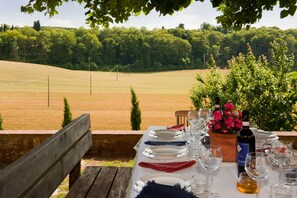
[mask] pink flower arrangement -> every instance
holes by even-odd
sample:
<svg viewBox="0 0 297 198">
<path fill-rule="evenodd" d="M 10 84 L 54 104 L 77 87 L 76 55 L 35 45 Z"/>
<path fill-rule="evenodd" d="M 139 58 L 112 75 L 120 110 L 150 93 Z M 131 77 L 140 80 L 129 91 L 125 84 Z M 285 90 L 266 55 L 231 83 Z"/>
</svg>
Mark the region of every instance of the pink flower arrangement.
<svg viewBox="0 0 297 198">
<path fill-rule="evenodd" d="M 234 134 L 240 130 L 242 126 L 242 114 L 240 110 L 238 110 L 235 114 L 235 107 L 233 103 L 227 102 L 224 106 L 225 110 L 223 112 L 219 111 L 215 111 L 213 115 L 214 118 L 208 122 L 208 128 L 212 131 L 216 133 L 229 134 Z"/>
</svg>

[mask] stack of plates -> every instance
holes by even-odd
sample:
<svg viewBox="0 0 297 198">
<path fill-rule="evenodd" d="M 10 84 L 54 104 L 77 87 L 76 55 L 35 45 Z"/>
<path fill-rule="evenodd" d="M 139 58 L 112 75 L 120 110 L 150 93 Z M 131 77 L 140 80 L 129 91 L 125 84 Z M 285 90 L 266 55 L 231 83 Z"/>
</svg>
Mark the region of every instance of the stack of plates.
<svg viewBox="0 0 297 198">
<path fill-rule="evenodd" d="M 149 158 L 151 158 L 157 160 L 172 160 L 186 156 L 187 152 L 186 148 L 183 146 L 149 146 L 145 148 L 143 152 L 143 155 Z"/>
<path fill-rule="evenodd" d="M 174 140 L 179 139 L 183 137 L 183 133 L 182 131 L 172 130 L 164 129 L 160 129 L 158 130 L 153 130 L 149 131 L 148 135 L 153 138 L 163 140 Z"/>
</svg>

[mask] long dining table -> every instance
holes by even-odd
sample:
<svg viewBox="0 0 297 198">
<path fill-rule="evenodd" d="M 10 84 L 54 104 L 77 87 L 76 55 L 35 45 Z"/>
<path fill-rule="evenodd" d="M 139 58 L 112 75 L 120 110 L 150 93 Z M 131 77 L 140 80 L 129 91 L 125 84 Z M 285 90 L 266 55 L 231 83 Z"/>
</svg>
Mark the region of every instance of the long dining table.
<svg viewBox="0 0 297 198">
<path fill-rule="evenodd" d="M 237 162 L 222 162 L 218 171 L 214 176 L 213 183 L 213 188 L 215 192 L 218 192 L 221 198 L 252 198 L 256 197 L 256 194 L 247 194 L 239 192 L 236 187 L 237 179 Z M 137 196 L 139 192 L 134 189 L 136 183 L 141 177 L 146 176 L 152 174 L 165 174 L 165 172 L 159 171 L 149 168 L 144 168 L 138 165 L 141 162 L 153 162 L 160 163 L 164 161 L 162 161 L 149 158 L 143 155 L 143 152 L 147 146 L 144 142 L 150 140 L 157 140 L 149 135 L 149 131 L 159 129 L 167 129 L 163 126 L 150 126 L 139 142 L 139 145 L 136 146 L 137 152 L 135 158 L 135 164 L 132 173 L 132 175 L 129 186 L 127 190 L 127 197 L 133 198 Z M 269 198 L 271 185 L 278 183 L 278 174 L 276 170 L 271 170 L 269 176 L 267 180 L 261 183 L 261 197 Z M 173 174 L 187 176 L 190 178 L 199 172 L 204 171 L 198 161 L 192 166 L 185 169 L 174 172 Z M 183 156 L 179 160 L 188 160 L 188 156 Z"/>
</svg>

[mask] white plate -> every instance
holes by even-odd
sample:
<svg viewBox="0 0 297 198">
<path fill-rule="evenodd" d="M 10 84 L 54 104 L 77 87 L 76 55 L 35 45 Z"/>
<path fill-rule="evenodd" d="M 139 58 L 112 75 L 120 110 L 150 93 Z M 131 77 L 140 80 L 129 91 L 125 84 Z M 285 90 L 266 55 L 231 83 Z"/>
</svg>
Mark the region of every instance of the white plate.
<svg viewBox="0 0 297 198">
<path fill-rule="evenodd" d="M 155 183 L 167 185 L 172 186 L 178 184 L 182 187 L 180 188 L 187 187 L 185 188 L 189 191 L 191 191 L 191 178 L 187 176 L 183 175 L 174 174 L 170 173 L 167 173 L 163 174 L 154 174 L 146 175 L 142 177 L 138 180 L 134 186 L 134 189 L 138 192 L 140 192 L 144 186 L 145 186 L 148 181 L 155 181 Z"/>
<path fill-rule="evenodd" d="M 154 138 L 168 140 L 172 139 L 173 141 L 173 139 L 182 138 L 183 134 L 183 132 L 182 131 L 172 130 L 164 129 L 160 129 L 158 130 L 152 130 L 148 132 L 149 136 Z"/>
<path fill-rule="evenodd" d="M 143 152 L 143 155 L 146 157 L 157 160 L 172 160 L 177 159 L 183 157 L 187 155 L 187 151 L 185 147 L 179 148 L 181 147 L 172 147 L 154 146 L 156 147 L 150 146 L 152 147 L 146 147 Z"/>
<path fill-rule="evenodd" d="M 152 154 L 159 155 L 168 155 L 173 154 L 171 155 L 176 154 L 174 155 L 180 154 L 184 152 L 186 152 L 186 147 L 184 146 L 147 146 L 144 151 Z"/>
</svg>

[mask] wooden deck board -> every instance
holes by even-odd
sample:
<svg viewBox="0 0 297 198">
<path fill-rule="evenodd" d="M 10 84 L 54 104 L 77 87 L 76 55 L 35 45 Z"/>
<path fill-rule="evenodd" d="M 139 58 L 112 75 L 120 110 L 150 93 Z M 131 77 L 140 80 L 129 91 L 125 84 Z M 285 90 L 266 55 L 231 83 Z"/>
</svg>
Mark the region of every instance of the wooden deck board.
<svg viewBox="0 0 297 198">
<path fill-rule="evenodd" d="M 102 167 L 102 168 L 93 184 L 93 185 L 90 190 L 87 197 L 90 198 L 96 197 L 99 198 L 103 198 L 108 197 L 108 195 L 114 180 L 114 178 L 117 172 L 118 167 Z"/>
<path fill-rule="evenodd" d="M 124 198 L 126 194 L 126 190 L 129 184 L 129 180 L 130 182 L 132 168 L 128 167 L 119 167 L 118 170 L 117 174 L 115 178 L 110 192 L 108 198 Z"/>
<path fill-rule="evenodd" d="M 96 166 L 88 166 L 79 178 L 72 187 L 66 197 L 67 198 L 95 198 L 93 197 L 100 198 L 124 198 L 126 195 L 126 191 L 130 181 L 132 172 L 132 167 L 114 167 L 102 166 L 104 167 Z"/>
<path fill-rule="evenodd" d="M 67 195 L 66 198 L 82 198 L 86 197 L 93 184 L 101 169 L 101 167 L 97 166 L 87 166 L 83 173 L 79 178 L 74 184 Z"/>
</svg>

